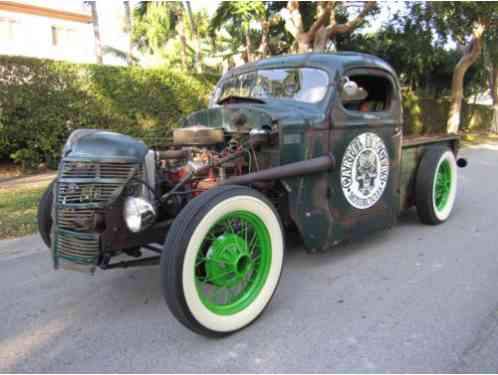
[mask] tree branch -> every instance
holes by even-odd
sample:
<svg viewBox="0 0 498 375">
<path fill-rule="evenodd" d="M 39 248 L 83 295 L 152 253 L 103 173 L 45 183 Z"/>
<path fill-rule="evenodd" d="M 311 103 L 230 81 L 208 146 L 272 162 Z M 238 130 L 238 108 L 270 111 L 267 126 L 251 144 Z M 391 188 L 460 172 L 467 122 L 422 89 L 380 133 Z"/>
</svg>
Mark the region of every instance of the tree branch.
<svg viewBox="0 0 498 375">
<path fill-rule="evenodd" d="M 329 37 L 335 34 L 349 32 L 357 28 L 364 20 L 374 6 L 376 5 L 376 1 L 367 1 L 364 6 L 363 9 L 357 17 L 352 20 L 347 22 L 343 24 L 337 24 L 330 28 L 329 33 Z"/>
<path fill-rule="evenodd" d="M 316 21 L 312 24 L 308 32 L 312 37 L 312 38 L 319 29 L 324 26 L 331 13 L 331 5 L 336 2 L 326 2 L 326 6 L 322 6 L 323 10 Z"/>
<path fill-rule="evenodd" d="M 336 24 L 336 15 L 335 13 L 336 3 L 334 0 L 331 5 L 331 13 L 330 15 L 329 26 L 327 27 L 331 28 L 335 26 Z"/>
<path fill-rule="evenodd" d="M 463 97 L 463 80 L 468 68 L 474 64 L 480 56 L 482 48 L 482 37 L 485 30 L 485 23 L 477 21 L 474 25 L 472 33 L 472 38 L 468 46 L 464 51 L 463 55 L 458 62 L 455 67 L 452 78 L 452 88 L 451 101 L 447 123 L 447 133 L 457 133 L 459 128 L 461 115 L 461 108 Z"/>
<path fill-rule="evenodd" d="M 462 63 L 463 64 L 470 66 L 476 62 L 479 57 L 481 53 L 482 47 L 482 37 L 484 32 L 486 28 L 485 23 L 478 21 L 474 26 L 472 32 L 472 39 L 469 44 L 464 53 L 464 55 L 461 60 L 458 64 Z"/>
<path fill-rule="evenodd" d="M 279 15 L 284 19 L 285 23 L 285 27 L 288 32 L 297 40 L 299 34 L 304 32 L 302 18 L 299 9 L 299 1 L 288 1 L 287 8 L 283 8 Z"/>
</svg>

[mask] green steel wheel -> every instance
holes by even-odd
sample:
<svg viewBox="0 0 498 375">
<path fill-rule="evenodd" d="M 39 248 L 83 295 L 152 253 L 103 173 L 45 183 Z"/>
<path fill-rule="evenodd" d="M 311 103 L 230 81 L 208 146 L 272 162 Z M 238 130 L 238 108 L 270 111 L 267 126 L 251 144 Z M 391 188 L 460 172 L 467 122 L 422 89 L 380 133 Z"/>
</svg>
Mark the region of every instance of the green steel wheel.
<svg viewBox="0 0 498 375">
<path fill-rule="evenodd" d="M 436 173 L 436 177 L 434 183 L 433 191 L 435 207 L 437 212 L 443 212 L 448 202 L 451 190 L 452 183 L 451 178 L 452 174 L 450 165 L 448 160 L 442 160 L 441 164 L 439 165 Z"/>
<path fill-rule="evenodd" d="M 449 148 L 437 147 L 429 150 L 425 153 L 419 165 L 416 180 L 415 198 L 417 211 L 422 222 L 433 225 L 442 223 L 447 220 L 453 208 L 456 196 L 457 182 L 457 167 L 454 153 Z"/>
<path fill-rule="evenodd" d="M 277 212 L 266 198 L 254 190 L 238 186 L 227 186 L 208 191 L 190 202 L 182 211 L 173 224 L 168 234 L 161 260 L 161 270 L 164 295 L 169 308 L 181 323 L 196 332 L 207 335 L 222 335 L 241 329 L 255 320 L 269 303 L 277 287 L 281 272 L 283 259 L 283 231 Z"/>
</svg>

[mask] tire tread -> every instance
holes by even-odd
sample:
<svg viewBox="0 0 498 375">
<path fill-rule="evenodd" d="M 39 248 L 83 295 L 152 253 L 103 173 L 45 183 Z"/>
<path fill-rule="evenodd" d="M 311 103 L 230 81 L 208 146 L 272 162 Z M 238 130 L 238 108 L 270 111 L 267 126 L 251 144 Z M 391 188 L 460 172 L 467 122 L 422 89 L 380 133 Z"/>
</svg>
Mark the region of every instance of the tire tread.
<svg viewBox="0 0 498 375">
<path fill-rule="evenodd" d="M 51 182 L 45 191 L 40 199 L 38 206 L 37 215 L 37 220 L 39 232 L 45 245 L 49 248 L 51 247 L 51 235 L 52 217 L 53 191 L 54 182 Z"/>
<path fill-rule="evenodd" d="M 428 149 L 423 156 L 418 168 L 416 176 L 415 193 L 415 202 L 417 213 L 421 222 L 430 225 L 438 225 L 444 222 L 438 218 L 435 214 L 433 206 L 433 183 L 435 176 L 438 163 L 444 153 L 451 150 L 447 147 L 437 146 Z"/>
</svg>

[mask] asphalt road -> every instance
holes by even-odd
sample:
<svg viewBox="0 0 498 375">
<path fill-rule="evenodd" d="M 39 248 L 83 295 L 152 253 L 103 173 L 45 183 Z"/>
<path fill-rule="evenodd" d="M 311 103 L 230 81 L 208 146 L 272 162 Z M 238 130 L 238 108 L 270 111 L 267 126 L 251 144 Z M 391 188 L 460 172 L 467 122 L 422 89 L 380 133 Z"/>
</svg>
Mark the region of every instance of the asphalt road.
<svg viewBox="0 0 498 375">
<path fill-rule="evenodd" d="M 460 175 L 457 203 L 452 216 L 446 224 L 436 227 L 424 226 L 418 222 L 414 211 L 408 212 L 392 230 L 315 255 L 306 254 L 296 239 L 289 240 L 285 269 L 277 294 L 263 316 L 248 328 L 225 339 L 208 339 L 192 333 L 176 322 L 164 303 L 159 286 L 159 268 L 100 271 L 93 277 L 77 273 L 52 270 L 48 253 L 37 236 L 0 243 L 0 371 L 62 371 L 66 372 L 119 371 L 288 371 L 445 372 L 461 371 L 498 372 L 498 147 L 463 150 L 470 164 Z"/>
</svg>

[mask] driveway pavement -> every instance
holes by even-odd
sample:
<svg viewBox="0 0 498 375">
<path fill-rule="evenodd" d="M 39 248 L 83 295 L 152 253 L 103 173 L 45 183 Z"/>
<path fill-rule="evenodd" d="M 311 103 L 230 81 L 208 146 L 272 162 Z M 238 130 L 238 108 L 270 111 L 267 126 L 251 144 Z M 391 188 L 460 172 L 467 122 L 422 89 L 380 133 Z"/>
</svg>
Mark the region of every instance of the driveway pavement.
<svg viewBox="0 0 498 375">
<path fill-rule="evenodd" d="M 46 185 L 56 177 L 56 172 L 50 171 L 52 172 L 48 172 L 34 175 L 26 176 L 4 177 L 0 177 L 0 188 L 23 187 L 28 186 L 34 186 L 42 184 Z"/>
<path fill-rule="evenodd" d="M 44 249 L 38 236 L 0 242 L 0 371 L 62 371 L 67 372 L 122 371 L 284 371 L 439 372 L 498 372 L 498 148 L 491 146 L 464 150 L 470 165 L 460 172 L 457 204 L 450 220 L 442 226 L 432 227 L 419 224 L 414 211 L 408 212 L 392 230 L 338 247 L 324 254 L 306 255 L 296 238 L 289 238 L 286 265 L 278 292 L 263 316 L 248 328 L 225 339 L 208 339 L 192 333 L 176 322 L 164 304 L 159 285 L 159 268 L 152 268 L 100 271 L 93 277 L 65 271 L 52 271 L 48 251 Z"/>
</svg>

